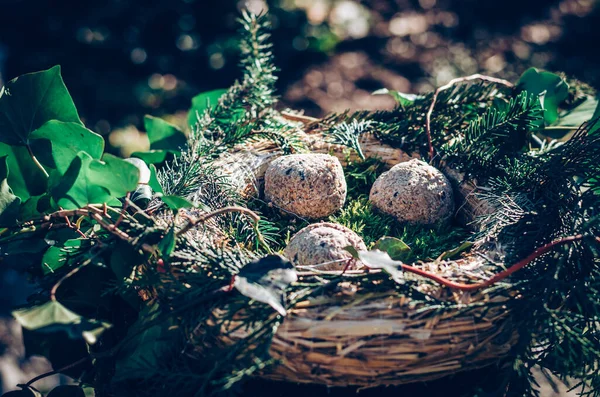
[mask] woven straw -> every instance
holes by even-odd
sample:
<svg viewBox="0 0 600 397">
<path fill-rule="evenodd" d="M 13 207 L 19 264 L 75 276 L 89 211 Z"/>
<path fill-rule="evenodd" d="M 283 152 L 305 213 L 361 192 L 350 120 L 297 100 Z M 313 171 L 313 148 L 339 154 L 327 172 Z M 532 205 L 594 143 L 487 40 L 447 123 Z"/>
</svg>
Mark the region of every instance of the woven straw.
<svg viewBox="0 0 600 397">
<path fill-rule="evenodd" d="M 349 277 L 347 282 L 341 283 L 333 293 L 297 303 L 288 313 L 273 339 L 269 354 L 279 362 L 261 373 L 261 377 L 281 381 L 342 386 L 374 387 L 384 385 L 398 385 L 420 381 L 429 381 L 460 372 L 500 363 L 518 340 L 505 304 L 511 298 L 505 291 L 487 295 L 480 292 L 457 292 L 430 282 L 419 283 L 419 291 L 443 302 L 454 304 L 453 309 L 434 310 L 421 307 L 396 291 L 379 292 L 375 293 L 363 291 Z M 453 261 L 437 261 L 415 265 L 426 270 L 459 282 L 476 282 L 489 278 L 496 267 L 489 265 L 489 260 L 502 260 L 502 256 L 491 243 L 473 248 L 469 256 Z M 263 143 L 257 143 L 252 148 L 244 147 L 223 162 L 230 165 L 237 164 L 233 174 L 244 170 L 241 187 L 248 194 L 256 194 L 268 162 L 275 158 L 273 148 Z M 476 198 L 476 183 L 462 180 L 462 175 L 454 170 L 443 169 L 454 185 L 459 204 L 457 218 L 464 223 L 469 223 L 477 217 L 492 210 L 492 206 Z M 390 166 L 416 157 L 381 143 L 371 135 L 366 135 L 360 145 L 366 157 L 377 156 Z M 336 155 L 342 161 L 347 160 L 347 149 L 329 143 L 317 132 L 298 132 L 311 151 Z M 221 330 L 220 342 L 227 345 L 247 336 L 250 331 L 234 320 Z M 201 358 L 202 346 L 199 342 L 193 356 Z M 300 273 L 300 280 L 314 273 Z M 477 301 L 480 305 L 465 305 Z M 213 314 L 218 318 L 221 312 L 217 311 Z M 405 277 L 419 277 L 405 273 Z"/>
</svg>

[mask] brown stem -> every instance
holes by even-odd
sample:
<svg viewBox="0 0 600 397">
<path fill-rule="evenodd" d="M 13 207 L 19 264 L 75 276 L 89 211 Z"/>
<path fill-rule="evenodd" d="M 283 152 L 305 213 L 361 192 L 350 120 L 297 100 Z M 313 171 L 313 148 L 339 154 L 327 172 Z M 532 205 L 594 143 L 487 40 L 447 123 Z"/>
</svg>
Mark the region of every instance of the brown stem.
<svg viewBox="0 0 600 397">
<path fill-rule="evenodd" d="M 319 121 L 319 119 L 312 117 L 304 115 L 291 113 L 283 111 L 284 112 L 281 112 L 282 117 L 288 120 L 293 121 L 302 122 L 307 124 L 312 123 Z"/>
<path fill-rule="evenodd" d="M 472 291 L 484 288 L 492 285 L 508 277 L 542 255 L 550 251 L 555 247 L 568 243 L 582 240 L 586 237 L 580 234 L 563 238 L 547 244 L 535 250 L 528 256 L 503 271 L 498 273 L 487 280 L 480 283 L 472 284 L 457 283 L 421 269 L 413 267 L 409 265 L 402 264 L 402 268 L 406 271 L 425 277 L 450 288 L 465 291 Z M 600 237 L 594 237 L 595 241 L 600 243 Z"/>
<path fill-rule="evenodd" d="M 235 212 L 242 213 L 250 217 L 256 224 L 261 218 L 254 212 L 246 208 L 237 206 L 229 206 L 202 215 L 196 218 L 187 216 L 188 222 L 184 227 L 177 232 L 177 236 L 184 234 L 192 228 L 199 224 L 205 223 L 209 219 L 222 214 Z"/>
<path fill-rule="evenodd" d="M 426 133 L 428 141 L 429 155 L 430 162 L 434 156 L 434 151 L 431 132 L 431 117 L 439 94 L 443 91 L 450 88 L 455 84 L 468 81 L 477 80 L 481 80 L 504 85 L 511 88 L 515 85 L 506 80 L 487 76 L 479 74 L 474 74 L 474 75 L 453 79 L 445 85 L 436 89 L 433 96 L 431 104 L 426 115 Z"/>
<path fill-rule="evenodd" d="M 125 198 L 125 200 L 123 204 L 121 212 L 118 219 L 117 220 L 114 225 L 115 228 L 123 221 L 125 213 L 128 207 L 130 200 L 129 201 L 130 196 L 130 192 L 128 192 Z"/>
<path fill-rule="evenodd" d="M 49 178 L 49 174 L 38 160 L 34 154 L 28 143 L 26 146 L 26 147 L 31 158 L 36 165 L 42 172 L 45 176 L 47 178 Z"/>
<path fill-rule="evenodd" d="M 50 297 L 51 301 L 55 302 L 57 301 L 56 296 L 56 292 L 61 284 L 67 279 L 74 275 L 75 274 L 84 267 L 87 263 L 87 262 L 83 264 L 82 264 L 77 267 L 72 269 L 71 271 L 66 274 L 56 283 L 54 285 L 50 291 Z"/>
<path fill-rule="evenodd" d="M 32 384 L 39 380 L 53 375 L 58 374 L 64 371 L 82 364 L 90 360 L 90 357 L 85 357 L 75 362 L 63 367 L 37 376 L 32 379 L 26 383 L 25 387 L 31 387 Z"/>
</svg>

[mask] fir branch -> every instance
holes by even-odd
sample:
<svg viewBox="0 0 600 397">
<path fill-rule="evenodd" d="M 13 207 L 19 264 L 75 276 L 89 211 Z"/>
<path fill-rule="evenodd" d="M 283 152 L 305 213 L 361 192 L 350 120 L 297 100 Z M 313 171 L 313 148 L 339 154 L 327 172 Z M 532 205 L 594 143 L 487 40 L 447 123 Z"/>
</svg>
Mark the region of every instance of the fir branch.
<svg viewBox="0 0 600 397">
<path fill-rule="evenodd" d="M 359 121 L 355 119 L 350 122 L 343 122 L 335 126 L 328 131 L 332 143 L 346 146 L 356 151 L 361 160 L 365 160 L 365 157 L 362 151 L 359 140 L 362 134 L 369 132 L 373 126 L 374 122 L 370 120 Z"/>
<path fill-rule="evenodd" d="M 517 153 L 524 147 L 528 136 L 536 127 L 542 119 L 542 110 L 536 97 L 531 96 L 526 92 L 522 92 L 508 102 L 505 109 L 495 106 L 490 108 L 485 114 L 475 121 L 471 122 L 462 136 L 457 137 L 452 141 L 442 147 L 442 151 L 450 163 L 458 163 L 460 167 L 481 177 L 495 167 L 495 162 L 509 153 Z"/>
</svg>

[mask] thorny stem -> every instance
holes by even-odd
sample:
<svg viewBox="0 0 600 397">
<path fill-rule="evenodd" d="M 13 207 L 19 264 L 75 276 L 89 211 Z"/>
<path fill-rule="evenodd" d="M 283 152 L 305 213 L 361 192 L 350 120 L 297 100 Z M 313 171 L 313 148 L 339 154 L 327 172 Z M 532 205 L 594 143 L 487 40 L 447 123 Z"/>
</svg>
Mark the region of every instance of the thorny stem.
<svg viewBox="0 0 600 397">
<path fill-rule="evenodd" d="M 506 80 L 487 76 L 479 74 L 474 74 L 474 75 L 453 79 L 445 85 L 437 88 L 433 95 L 431 104 L 426 115 L 426 133 L 428 141 L 429 155 L 430 162 L 433 158 L 435 153 L 434 152 L 431 130 L 431 118 L 438 96 L 441 92 L 450 88 L 457 83 L 475 80 L 481 80 L 504 85 L 510 88 L 514 87 L 514 84 Z"/>
<path fill-rule="evenodd" d="M 547 253 L 556 247 L 564 244 L 581 240 L 587 237 L 580 234 L 573 236 L 565 237 L 547 244 L 535 250 L 528 256 L 503 271 L 498 273 L 487 280 L 480 283 L 472 284 L 457 283 L 421 269 L 413 267 L 409 265 L 402 264 L 403 270 L 425 277 L 450 288 L 462 291 L 472 291 L 481 289 L 492 285 L 506 278 L 517 271 L 521 269 L 542 255 Z M 600 243 L 600 237 L 593 237 L 596 242 Z"/>
</svg>

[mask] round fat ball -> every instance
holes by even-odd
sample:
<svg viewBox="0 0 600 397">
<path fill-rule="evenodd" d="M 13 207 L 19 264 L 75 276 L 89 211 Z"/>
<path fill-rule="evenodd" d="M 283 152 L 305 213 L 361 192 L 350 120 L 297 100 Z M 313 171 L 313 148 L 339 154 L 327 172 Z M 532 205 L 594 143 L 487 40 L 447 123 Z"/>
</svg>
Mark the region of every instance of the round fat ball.
<svg viewBox="0 0 600 397">
<path fill-rule="evenodd" d="M 396 165 L 379 177 L 374 183 L 371 189 L 369 199 L 376 208 L 384 213 L 391 215 L 403 223 L 414 224 L 431 225 L 447 219 L 454 213 L 454 199 L 451 185 L 447 178 L 437 169 L 418 159 L 414 159 Z"/>
<path fill-rule="evenodd" d="M 342 271 L 346 266 L 348 260 L 352 258 L 351 254 L 343 249 L 348 246 L 353 246 L 357 251 L 366 250 L 365 244 L 361 237 L 351 230 L 338 224 L 330 223 L 318 223 L 307 226 L 294 235 L 287 246 L 284 251 L 284 256 L 290 260 L 296 266 L 314 266 L 319 270 L 333 270 Z M 362 263 L 354 261 L 348 269 L 357 269 L 362 267 Z"/>
<path fill-rule="evenodd" d="M 294 154 L 280 157 L 272 161 L 265 172 L 265 198 L 278 208 L 305 218 L 317 219 L 331 215 L 343 207 L 347 192 L 347 187 L 342 167 L 337 158 L 326 154 Z"/>
</svg>

